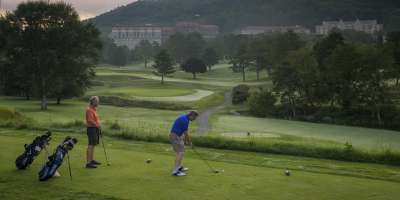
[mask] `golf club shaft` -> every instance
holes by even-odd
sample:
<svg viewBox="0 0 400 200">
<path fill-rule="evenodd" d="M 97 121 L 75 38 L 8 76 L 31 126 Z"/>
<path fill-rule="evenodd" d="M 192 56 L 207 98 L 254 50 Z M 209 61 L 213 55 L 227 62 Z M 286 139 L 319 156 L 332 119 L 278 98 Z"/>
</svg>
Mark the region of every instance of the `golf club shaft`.
<svg viewBox="0 0 400 200">
<path fill-rule="evenodd" d="M 70 178 L 72 181 L 72 174 L 70 162 L 70 157 L 68 153 L 67 156 L 68 162 L 69 172 Z"/>
<path fill-rule="evenodd" d="M 193 145 L 192 149 L 203 162 L 207 165 L 210 170 L 214 172 L 215 171 L 217 171 L 212 167 L 211 166 L 208 162 L 208 161 L 203 158 L 200 153 L 195 150 L 194 146 Z"/>
<path fill-rule="evenodd" d="M 110 165 L 110 163 L 109 163 L 107 154 L 104 142 L 104 139 L 100 130 L 100 135 L 103 148 L 104 152 L 107 165 Z"/>
</svg>

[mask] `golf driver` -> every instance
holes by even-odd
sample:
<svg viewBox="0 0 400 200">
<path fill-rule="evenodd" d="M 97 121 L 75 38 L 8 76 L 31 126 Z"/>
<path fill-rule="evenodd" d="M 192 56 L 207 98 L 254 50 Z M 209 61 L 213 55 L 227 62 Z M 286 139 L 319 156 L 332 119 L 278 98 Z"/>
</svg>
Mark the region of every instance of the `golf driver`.
<svg viewBox="0 0 400 200">
<path fill-rule="evenodd" d="M 104 142 L 104 140 L 101 130 L 99 130 L 99 135 L 100 135 L 103 148 L 104 152 L 107 165 L 107 166 L 111 166 L 110 165 L 107 154 Z"/>
<path fill-rule="evenodd" d="M 209 163 L 208 161 L 203 158 L 199 152 L 197 152 L 193 145 L 191 145 L 192 147 L 193 153 L 194 151 L 196 155 L 197 153 L 197 155 L 208 167 L 212 172 L 218 174 L 216 173 L 220 173 L 224 171 L 222 170 L 214 169 Z"/>
</svg>

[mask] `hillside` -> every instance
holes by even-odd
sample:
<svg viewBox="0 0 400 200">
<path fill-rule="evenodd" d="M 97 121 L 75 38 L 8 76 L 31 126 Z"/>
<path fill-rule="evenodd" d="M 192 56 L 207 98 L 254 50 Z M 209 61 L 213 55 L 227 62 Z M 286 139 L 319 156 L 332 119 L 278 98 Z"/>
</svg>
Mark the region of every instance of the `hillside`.
<svg viewBox="0 0 400 200">
<path fill-rule="evenodd" d="M 325 20 L 333 20 L 377 19 L 386 25 L 386 29 L 394 29 L 398 27 L 400 15 L 400 1 L 394 0 L 383 0 L 379 1 L 373 0 L 285 0 L 217 0 L 159 0 L 157 1 L 138 1 L 103 14 L 91 19 L 102 31 L 109 31 L 110 27 L 117 24 L 141 25 L 146 24 L 169 25 L 174 24 L 178 21 L 195 21 L 203 23 L 220 25 L 222 32 L 228 32 L 244 26 L 255 25 L 303 25 L 311 28 Z"/>
</svg>

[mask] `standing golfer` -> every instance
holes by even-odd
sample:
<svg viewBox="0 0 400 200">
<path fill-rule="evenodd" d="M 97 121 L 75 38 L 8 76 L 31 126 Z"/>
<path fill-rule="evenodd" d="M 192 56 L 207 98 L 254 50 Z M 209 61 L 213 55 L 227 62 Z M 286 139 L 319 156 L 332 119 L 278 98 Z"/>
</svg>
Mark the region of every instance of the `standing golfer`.
<svg viewBox="0 0 400 200">
<path fill-rule="evenodd" d="M 87 161 L 86 168 L 97 168 L 97 164 L 98 165 L 102 164 L 94 160 L 94 150 L 95 146 L 99 144 L 99 138 L 101 129 L 100 122 L 99 118 L 97 114 L 97 108 L 99 104 L 99 98 L 100 97 L 94 96 L 90 98 L 90 102 L 89 106 L 86 111 L 86 117 L 87 133 L 88 137 L 87 156 Z"/>
<path fill-rule="evenodd" d="M 182 162 L 184 154 L 184 145 L 187 144 L 193 145 L 190 137 L 188 133 L 188 130 L 190 121 L 194 121 L 197 118 L 198 114 L 196 111 L 192 111 L 187 114 L 182 115 L 177 118 L 174 123 L 169 136 L 173 148 L 176 154 L 176 158 L 174 168 L 172 174 L 174 176 L 183 176 L 187 175 L 184 172 L 188 170 L 188 168 L 184 168 L 182 164 Z"/>
</svg>

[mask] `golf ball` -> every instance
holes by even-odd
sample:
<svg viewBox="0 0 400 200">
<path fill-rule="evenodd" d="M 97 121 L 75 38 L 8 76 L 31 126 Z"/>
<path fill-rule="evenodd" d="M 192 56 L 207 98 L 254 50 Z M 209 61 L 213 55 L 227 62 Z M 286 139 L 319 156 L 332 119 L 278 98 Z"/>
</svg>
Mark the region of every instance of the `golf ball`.
<svg viewBox="0 0 400 200">
<path fill-rule="evenodd" d="M 291 174 L 289 170 L 286 170 L 285 173 L 286 176 L 290 176 Z"/>
</svg>

